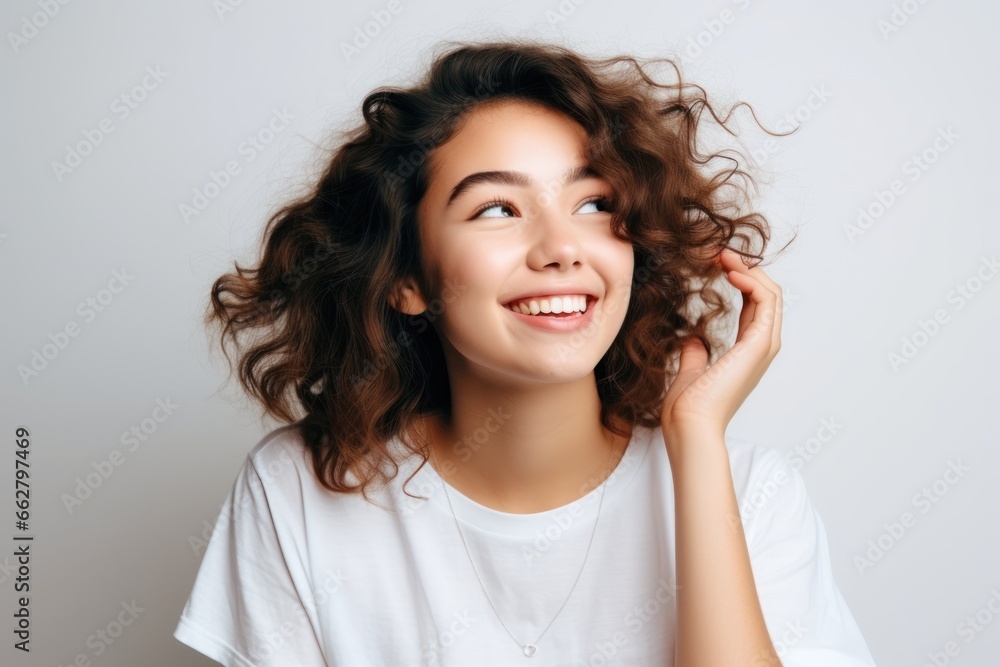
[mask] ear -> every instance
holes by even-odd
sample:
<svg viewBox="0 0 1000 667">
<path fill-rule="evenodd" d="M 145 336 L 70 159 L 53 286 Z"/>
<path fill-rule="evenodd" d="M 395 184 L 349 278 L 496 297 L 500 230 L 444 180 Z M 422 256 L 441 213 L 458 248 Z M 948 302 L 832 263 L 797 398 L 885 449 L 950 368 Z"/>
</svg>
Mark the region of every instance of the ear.
<svg viewBox="0 0 1000 667">
<path fill-rule="evenodd" d="M 428 308 L 427 304 L 420 292 L 419 288 L 411 278 L 406 278 L 397 284 L 390 294 L 389 299 L 390 303 L 394 309 L 408 315 L 418 315 L 423 312 Z"/>
</svg>

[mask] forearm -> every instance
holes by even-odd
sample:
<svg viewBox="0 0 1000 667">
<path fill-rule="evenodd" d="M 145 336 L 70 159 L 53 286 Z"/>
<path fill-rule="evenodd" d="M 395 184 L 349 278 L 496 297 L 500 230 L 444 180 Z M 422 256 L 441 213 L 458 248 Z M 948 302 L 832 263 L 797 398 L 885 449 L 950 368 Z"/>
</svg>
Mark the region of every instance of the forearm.
<svg viewBox="0 0 1000 667">
<path fill-rule="evenodd" d="M 754 580 L 724 439 L 720 436 L 688 431 L 683 433 L 665 434 L 674 485 L 676 536 L 677 606 L 675 667 L 781 667 L 766 627 Z"/>
</svg>

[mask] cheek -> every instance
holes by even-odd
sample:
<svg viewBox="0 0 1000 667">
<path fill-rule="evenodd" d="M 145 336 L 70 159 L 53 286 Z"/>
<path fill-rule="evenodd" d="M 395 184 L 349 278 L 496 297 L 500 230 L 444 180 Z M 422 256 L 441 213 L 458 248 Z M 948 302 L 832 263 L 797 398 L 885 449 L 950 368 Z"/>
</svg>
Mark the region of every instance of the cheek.
<svg viewBox="0 0 1000 667">
<path fill-rule="evenodd" d="M 478 299 L 487 296 L 496 301 L 507 278 L 519 261 L 523 262 L 523 251 L 499 239 L 485 236 L 477 239 L 458 239 L 443 250 L 440 266 L 442 279 L 448 279 L 465 295 Z"/>
<path fill-rule="evenodd" d="M 630 282 L 635 266 L 634 249 L 631 243 L 622 241 L 614 237 L 603 239 L 599 247 L 594 249 L 601 262 L 607 272 L 618 279 L 623 279 Z"/>
<path fill-rule="evenodd" d="M 622 317 L 630 299 L 633 282 L 635 278 L 635 262 L 632 244 L 617 240 L 616 244 L 610 248 L 605 257 L 605 268 L 608 282 L 609 300 L 618 304 L 612 309 Z"/>
<path fill-rule="evenodd" d="M 622 267 L 623 272 L 631 275 L 634 270 L 634 250 L 631 244 L 627 244 L 620 250 Z"/>
<path fill-rule="evenodd" d="M 445 308 L 454 313 L 456 320 L 452 325 L 461 327 L 460 322 L 481 320 L 482 311 L 497 302 L 503 282 L 502 261 L 496 252 L 491 252 L 490 247 L 471 247 L 466 245 L 449 249 L 439 265 L 438 297 L 444 302 Z"/>
</svg>

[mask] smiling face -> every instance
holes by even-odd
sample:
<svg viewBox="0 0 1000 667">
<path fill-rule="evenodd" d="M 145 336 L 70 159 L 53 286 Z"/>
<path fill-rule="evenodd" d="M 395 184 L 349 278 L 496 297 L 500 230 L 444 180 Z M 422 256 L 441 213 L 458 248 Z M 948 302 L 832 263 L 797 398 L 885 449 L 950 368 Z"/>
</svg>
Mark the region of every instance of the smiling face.
<svg viewBox="0 0 1000 667">
<path fill-rule="evenodd" d="M 634 262 L 632 244 L 613 235 L 608 206 L 615 193 L 587 164 L 584 157 L 586 134 L 582 127 L 564 115 L 540 106 L 521 102 L 505 101 L 475 108 L 465 119 L 460 131 L 429 155 L 430 185 L 418 208 L 423 267 L 439 307 L 431 309 L 433 325 L 442 342 L 450 372 L 461 366 L 478 377 L 507 382 L 566 382 L 589 375 L 610 347 L 622 325 L 628 304 Z M 400 311 L 420 314 L 431 302 L 409 285 Z M 586 313 L 545 314 L 539 311 L 576 308 L 585 304 Z M 516 313 L 507 306 L 516 300 L 525 304 Z"/>
</svg>

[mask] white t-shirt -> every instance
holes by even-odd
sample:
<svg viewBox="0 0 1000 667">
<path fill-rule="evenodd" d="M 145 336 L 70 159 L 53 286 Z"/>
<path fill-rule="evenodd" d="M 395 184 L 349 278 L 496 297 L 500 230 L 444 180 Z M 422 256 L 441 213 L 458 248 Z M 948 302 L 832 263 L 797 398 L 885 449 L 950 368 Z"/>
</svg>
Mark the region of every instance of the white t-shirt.
<svg viewBox="0 0 1000 667">
<path fill-rule="evenodd" d="M 226 666 L 328 666 L 335 667 L 500 666 L 563 667 L 672 665 L 675 633 L 675 541 L 672 479 L 661 429 L 636 427 L 626 452 L 607 482 L 571 504 L 536 514 L 506 514 L 478 504 L 449 485 L 447 489 L 483 585 L 478 582 L 442 488 L 443 481 L 429 462 L 407 483 L 420 458 L 400 459 L 399 474 L 371 497 L 381 508 L 356 495 L 333 494 L 317 482 L 297 429 L 287 425 L 271 433 L 250 451 L 224 504 L 173 637 Z M 870 651 L 833 577 L 824 526 L 809 500 L 803 478 L 777 451 L 727 437 L 727 445 L 757 589 L 768 629 L 784 667 L 873 667 Z M 580 570 L 603 494 L 603 504 L 585 569 Z M 522 646 L 536 642 L 538 652 L 526 658 Z M 497 620 L 482 585 L 509 631 Z M 561 612 L 556 616 L 579 574 L 579 581 Z M 394 438 L 391 451 L 404 451 Z"/>
</svg>

